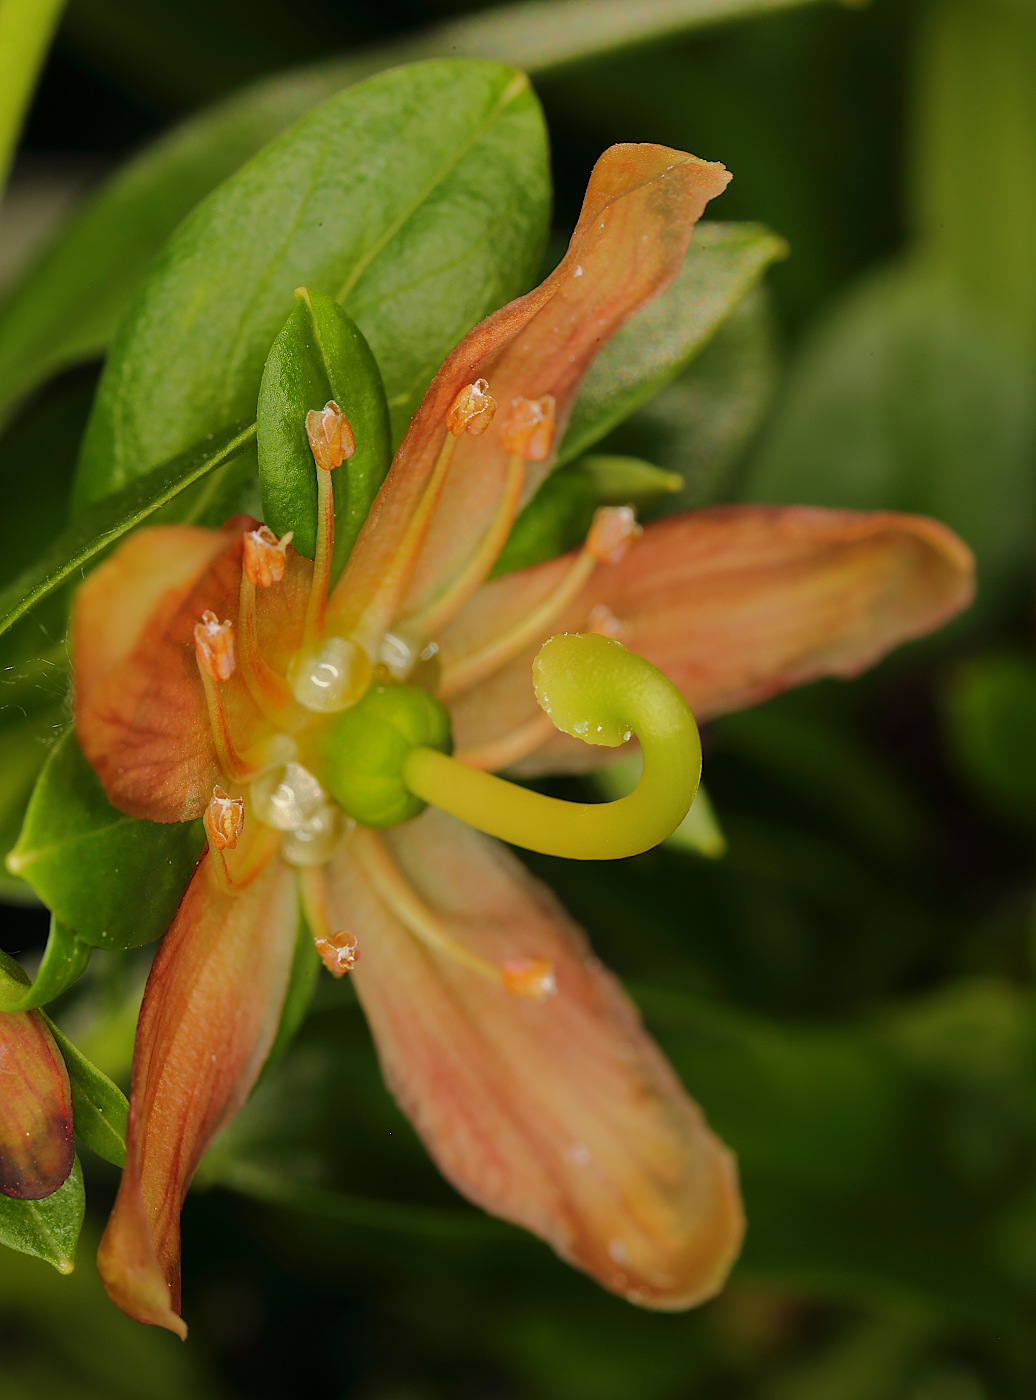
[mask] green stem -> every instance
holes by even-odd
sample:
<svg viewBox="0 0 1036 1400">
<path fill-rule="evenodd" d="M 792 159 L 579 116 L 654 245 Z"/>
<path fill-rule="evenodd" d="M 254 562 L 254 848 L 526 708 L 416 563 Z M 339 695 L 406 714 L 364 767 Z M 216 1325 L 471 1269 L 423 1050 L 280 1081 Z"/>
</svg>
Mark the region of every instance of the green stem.
<svg viewBox="0 0 1036 1400">
<path fill-rule="evenodd" d="M 64 0 L 0 0 L 0 197 L 3 192 L 25 113 L 30 100 L 52 36 L 64 5 Z"/>
<path fill-rule="evenodd" d="M 614 859 L 641 853 L 665 839 L 681 823 L 693 800 L 702 767 L 700 741 L 693 716 L 674 685 L 655 668 L 614 641 L 597 635 L 563 635 L 550 639 L 533 664 L 537 699 L 557 728 L 586 742 L 615 747 L 636 733 L 643 751 L 643 772 L 635 792 L 614 802 L 593 804 L 561 801 L 517 786 L 422 746 L 411 751 L 403 765 L 403 781 L 414 795 L 485 832 L 527 849 L 574 859 Z"/>
</svg>

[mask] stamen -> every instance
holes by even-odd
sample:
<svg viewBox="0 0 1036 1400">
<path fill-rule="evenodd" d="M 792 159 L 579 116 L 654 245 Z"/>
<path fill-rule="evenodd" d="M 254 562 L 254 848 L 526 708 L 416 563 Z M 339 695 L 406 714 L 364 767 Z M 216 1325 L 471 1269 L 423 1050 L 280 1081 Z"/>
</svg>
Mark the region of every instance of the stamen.
<svg viewBox="0 0 1036 1400">
<path fill-rule="evenodd" d="M 408 629 L 421 636 L 434 635 L 453 617 L 475 592 L 493 567 L 506 542 L 518 512 L 525 479 L 525 458 L 515 452 L 509 459 L 501 500 L 490 524 L 467 564 L 442 595 L 421 612 L 405 619 Z"/>
<path fill-rule="evenodd" d="M 217 784 L 203 818 L 203 822 L 209 845 L 217 851 L 236 848 L 244 826 L 244 800 L 241 796 L 232 798 Z"/>
<path fill-rule="evenodd" d="M 220 624 L 212 611 L 206 611 L 194 630 L 196 659 L 205 694 L 211 731 L 221 771 L 233 782 L 246 782 L 258 770 L 238 753 L 230 734 L 218 681 L 229 679 L 235 671 L 233 625 L 228 621 Z"/>
<path fill-rule="evenodd" d="M 451 666 L 444 667 L 438 698 L 446 700 L 464 691 L 493 674 L 529 647 L 542 640 L 554 621 L 580 593 L 599 563 L 614 563 L 620 559 L 639 530 L 634 513 L 630 507 L 601 507 L 596 512 L 584 546 L 552 592 L 510 630 L 496 636 L 481 649 L 461 658 Z"/>
<path fill-rule="evenodd" d="M 381 585 L 353 632 L 359 643 L 369 655 L 376 655 L 383 636 L 396 613 L 445 484 L 459 438 L 467 432 L 477 437 L 484 431 L 496 410 L 496 405 L 489 395 L 487 381 L 479 380 L 459 392 L 446 415 L 447 433 L 421 497 L 396 548 L 382 573 Z"/>
<path fill-rule="evenodd" d="M 239 645 L 241 672 L 251 696 L 266 718 L 279 727 L 290 728 L 297 713 L 289 685 L 266 662 L 259 643 L 256 604 L 256 582 L 248 570 L 248 549 L 246 536 L 245 568 L 241 579 L 239 613 Z M 286 535 L 280 544 L 286 544 L 290 537 Z M 278 576 L 272 576 L 271 582 L 278 582 Z M 270 564 L 268 559 L 263 564 L 264 569 Z"/>
<path fill-rule="evenodd" d="M 500 440 L 504 450 L 518 455 L 529 461 L 544 461 L 548 456 L 552 447 L 555 428 L 556 404 L 554 397 L 549 394 L 535 400 L 519 397 L 512 400 L 510 417 L 500 427 Z"/>
<path fill-rule="evenodd" d="M 265 869 L 277 852 L 278 844 L 277 835 L 260 825 L 250 825 L 249 834 L 234 852 L 233 865 L 229 862 L 224 849 L 210 845 L 209 852 L 213 872 L 225 893 L 236 896 L 244 892 Z"/>
<path fill-rule="evenodd" d="M 362 828 L 357 831 L 352 850 L 374 890 L 397 918 L 421 941 L 430 948 L 517 995 L 539 999 L 553 989 L 547 983 L 551 965 L 540 959 L 516 959 L 502 967 L 472 952 L 448 933 L 436 915 L 420 898 L 395 863 L 384 841 L 373 830 Z M 534 987 L 535 978 L 527 970 L 534 966 L 540 967 L 539 988 Z M 520 976 L 514 970 L 520 962 L 524 975 Z"/>
<path fill-rule="evenodd" d="M 446 414 L 447 429 L 458 438 L 466 432 L 474 436 L 484 433 L 492 421 L 498 406 L 491 394 L 488 380 L 481 378 L 463 388 L 456 396 Z"/>
<path fill-rule="evenodd" d="M 550 961 L 540 958 L 517 958 L 505 962 L 501 968 L 503 983 L 506 989 L 514 995 L 534 1000 L 542 1000 L 546 996 L 556 994 L 557 986 L 554 967 Z"/>
<path fill-rule="evenodd" d="M 356 935 L 344 930 L 332 931 L 326 905 L 326 875 L 321 867 L 299 870 L 299 888 L 306 920 L 314 939 L 314 943 L 324 965 L 334 977 L 340 978 L 352 970 L 359 956 Z"/>
<path fill-rule="evenodd" d="M 314 569 L 304 625 L 304 636 L 311 644 L 322 637 L 334 546 L 334 504 L 331 472 L 355 452 L 355 442 L 349 423 L 333 399 L 321 410 L 310 410 L 306 419 L 307 436 L 317 468 L 318 516 Z"/>
<path fill-rule="evenodd" d="M 257 587 L 267 588 L 282 580 L 286 567 L 286 550 L 293 537 L 293 532 L 289 532 L 280 539 L 265 525 L 261 525 L 258 529 L 245 534 L 243 538 L 243 565 L 244 573 L 250 583 Z"/>
<path fill-rule="evenodd" d="M 549 717 L 542 712 L 538 712 L 533 718 L 497 739 L 481 745 L 455 751 L 454 758 L 464 765 L 481 770 L 494 772 L 509 767 L 534 752 L 555 735 L 556 731 Z"/>
<path fill-rule="evenodd" d="M 194 628 L 194 636 L 198 663 L 204 673 L 214 680 L 223 681 L 230 679 L 235 669 L 234 636 L 233 624 L 227 619 L 221 624 L 213 610 L 206 610 Z"/>
</svg>

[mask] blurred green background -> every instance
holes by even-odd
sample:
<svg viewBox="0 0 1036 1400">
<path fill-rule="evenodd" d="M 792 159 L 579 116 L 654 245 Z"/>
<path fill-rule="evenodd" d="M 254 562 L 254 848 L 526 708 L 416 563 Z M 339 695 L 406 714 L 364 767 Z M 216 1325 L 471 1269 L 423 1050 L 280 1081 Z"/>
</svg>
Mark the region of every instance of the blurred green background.
<svg viewBox="0 0 1036 1400">
<path fill-rule="evenodd" d="M 716 862 L 669 848 L 608 867 L 533 860 L 626 982 L 694 1095 L 740 1158 L 749 1220 L 747 1248 L 724 1296 L 690 1315 L 649 1315 L 607 1296 L 528 1237 L 469 1211 L 440 1180 L 381 1086 L 365 1027 L 348 987 L 324 985 L 299 1042 L 214 1151 L 184 1212 L 186 1345 L 130 1323 L 105 1302 L 89 1258 L 115 1175 L 89 1161 L 92 1227 L 69 1280 L 25 1256 L 0 1255 L 0 1395 L 5 1400 L 213 1400 L 317 1395 L 382 1400 L 1012 1400 L 1036 1391 L 1036 1002 L 1033 991 L 1033 858 L 1036 845 L 1036 661 L 1032 609 L 1036 503 L 1036 3 L 1032 0 L 876 0 L 865 8 L 806 2 L 550 70 L 536 80 L 553 138 L 559 239 L 571 227 L 592 161 L 611 141 L 655 140 L 725 162 L 736 177 L 715 216 L 767 222 L 792 249 L 686 376 L 616 433 L 609 449 L 636 452 L 685 476 L 684 504 L 760 499 L 927 512 L 955 526 L 979 555 L 980 601 L 961 621 L 852 684 L 824 683 L 708 726 L 705 778 L 729 847 Z M 36 98 L 0 226 L 0 279 L 10 282 L 61 211 L 122 158 L 187 114 L 257 78 L 412 32 L 475 6 L 415 0 L 71 0 Z M 31 950 L 47 932 L 42 911 L 6 909 L 1 943 L 12 952 Z M 80 423 L 94 370 L 67 373 L 50 391 Z M 27 738 L 53 723 L 45 707 L 5 734 L 8 787 Z M 31 469 L 25 426 L 14 420 L 0 444 L 6 472 Z"/>
</svg>

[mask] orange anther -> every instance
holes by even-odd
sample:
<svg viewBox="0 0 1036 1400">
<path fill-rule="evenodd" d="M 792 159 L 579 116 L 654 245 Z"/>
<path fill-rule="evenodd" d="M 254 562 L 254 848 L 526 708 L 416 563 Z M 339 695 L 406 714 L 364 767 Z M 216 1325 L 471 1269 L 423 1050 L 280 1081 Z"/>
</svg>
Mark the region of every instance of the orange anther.
<svg viewBox="0 0 1036 1400">
<path fill-rule="evenodd" d="M 623 558 L 632 540 L 642 533 L 642 528 L 637 524 L 634 510 L 628 506 L 615 507 L 599 507 L 595 513 L 585 548 L 600 563 L 617 563 Z"/>
<path fill-rule="evenodd" d="M 286 549 L 294 535 L 291 531 L 279 540 L 267 526 L 263 525 L 257 529 L 245 534 L 243 540 L 244 547 L 243 562 L 244 572 L 249 582 L 258 587 L 266 588 L 283 578 L 286 566 Z"/>
<path fill-rule="evenodd" d="M 534 1000 L 540 1000 L 555 993 L 557 989 L 553 964 L 549 961 L 541 958 L 517 958 L 505 962 L 501 968 L 502 979 L 505 989 L 513 995 Z"/>
<path fill-rule="evenodd" d="M 497 410 L 497 403 L 490 393 L 488 380 L 481 378 L 462 389 L 455 397 L 446 415 L 447 428 L 457 438 L 466 432 L 478 437 L 488 428 Z"/>
<path fill-rule="evenodd" d="M 501 443 L 505 450 L 529 461 L 543 461 L 549 455 L 554 437 L 556 404 L 553 395 L 546 395 L 533 401 L 522 396 L 511 401 L 511 414 L 501 427 L 500 436 Z"/>
<path fill-rule="evenodd" d="M 235 848 L 244 826 L 244 800 L 241 796 L 232 798 L 217 784 L 203 818 L 203 823 L 210 846 L 218 851 Z"/>
<path fill-rule="evenodd" d="M 340 978 L 353 969 L 359 955 L 356 936 L 350 932 L 339 931 L 326 936 L 317 934 L 314 939 L 316 948 L 327 970 L 336 978 Z"/>
<path fill-rule="evenodd" d="M 322 410 L 310 410 L 306 417 L 306 431 L 313 456 L 318 467 L 326 471 L 334 469 L 355 453 L 355 441 L 350 425 L 336 402 L 332 400 L 327 402 Z"/>
<path fill-rule="evenodd" d="M 198 664 L 212 680 L 227 681 L 235 671 L 234 637 L 233 625 L 228 619 L 220 624 L 215 613 L 206 609 L 200 622 L 195 625 L 194 636 Z"/>
</svg>

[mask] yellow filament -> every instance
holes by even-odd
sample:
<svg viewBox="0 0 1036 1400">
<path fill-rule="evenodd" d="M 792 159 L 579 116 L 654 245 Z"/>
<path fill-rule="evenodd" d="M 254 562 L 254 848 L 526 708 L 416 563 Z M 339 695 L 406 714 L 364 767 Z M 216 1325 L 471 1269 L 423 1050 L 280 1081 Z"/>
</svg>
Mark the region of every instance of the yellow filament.
<svg viewBox="0 0 1036 1400">
<path fill-rule="evenodd" d="M 462 658 L 452 665 L 444 668 L 437 696 L 444 701 L 468 689 L 493 674 L 529 647 L 542 640 L 555 618 L 575 599 L 591 577 L 598 561 L 588 549 L 583 549 L 555 589 L 511 630 L 500 634 L 482 648 Z"/>
<path fill-rule="evenodd" d="M 372 830 L 359 827 L 354 836 L 351 853 L 359 862 L 370 884 L 392 913 L 426 946 L 501 986 L 504 981 L 502 968 L 469 950 L 447 933 L 438 918 L 419 897 L 393 860 L 382 838 Z"/>
<path fill-rule="evenodd" d="M 517 515 L 525 479 L 526 460 L 518 454 L 512 454 L 509 460 L 501 500 L 490 524 L 471 558 L 460 574 L 435 601 L 422 611 L 404 619 L 404 626 L 411 635 L 431 637 L 452 618 L 476 591 L 500 555 Z"/>
<path fill-rule="evenodd" d="M 334 544 L 334 509 L 332 472 L 318 466 L 316 471 L 318 496 L 318 521 L 313 572 L 304 625 L 305 643 L 312 644 L 322 639 L 323 635 Z"/>
<path fill-rule="evenodd" d="M 485 744 L 455 751 L 453 756 L 457 762 L 479 770 L 494 771 L 511 766 L 535 751 L 556 734 L 552 721 L 546 714 L 539 712 L 530 720 L 499 738 Z"/>
<path fill-rule="evenodd" d="M 382 637 L 396 613 L 431 521 L 434 510 L 442 493 L 459 438 L 448 432 L 427 484 L 398 544 L 383 572 L 378 589 L 351 635 L 371 656 L 376 654 Z"/>
<path fill-rule="evenodd" d="M 270 668 L 263 657 L 258 639 L 255 586 L 243 572 L 241 579 L 238 636 L 238 658 L 241 672 L 252 698 L 267 719 L 280 728 L 289 728 L 297 712 L 293 696 L 285 680 Z"/>
<path fill-rule="evenodd" d="M 199 664 L 199 672 L 205 692 L 210 727 L 220 767 L 223 773 L 231 782 L 244 783 L 254 777 L 258 769 L 239 754 L 230 735 L 221 693 L 218 685 L 209 675 L 203 666 Z"/>
</svg>

